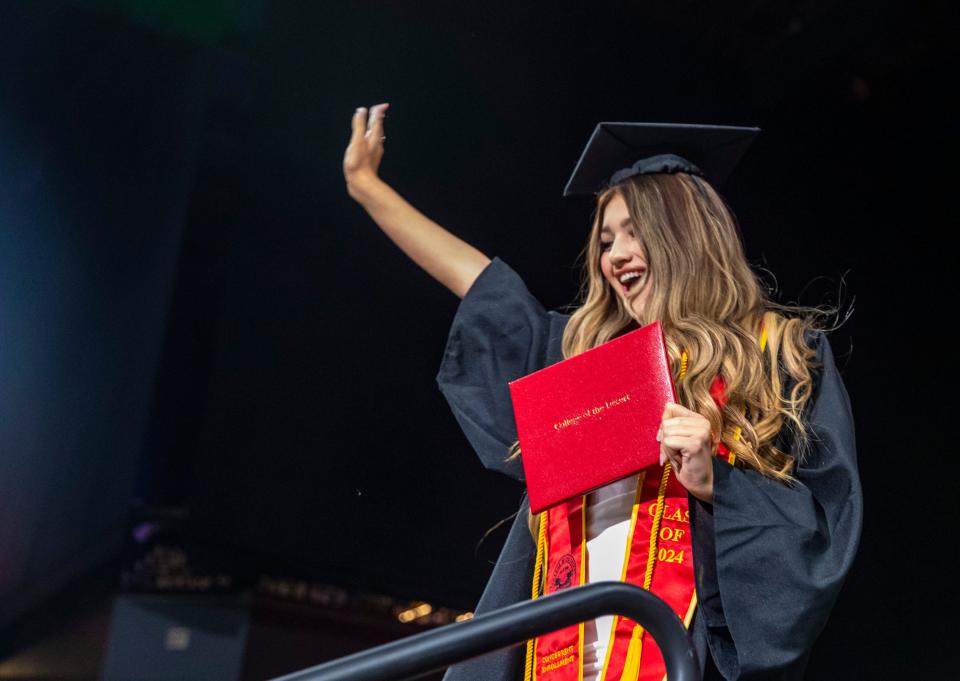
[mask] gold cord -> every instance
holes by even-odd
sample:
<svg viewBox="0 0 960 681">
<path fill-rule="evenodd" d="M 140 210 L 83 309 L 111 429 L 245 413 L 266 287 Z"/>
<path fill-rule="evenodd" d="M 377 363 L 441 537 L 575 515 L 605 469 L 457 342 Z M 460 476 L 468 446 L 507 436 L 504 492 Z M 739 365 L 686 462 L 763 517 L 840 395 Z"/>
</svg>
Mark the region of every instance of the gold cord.
<svg viewBox="0 0 960 681">
<path fill-rule="evenodd" d="M 671 470 L 671 465 L 668 461 L 664 466 L 664 468 L 658 491 L 656 512 L 653 519 L 649 544 L 649 551 L 643 586 L 644 590 L 649 590 L 652 580 L 653 573 L 658 547 L 658 539 L 661 523 L 665 508 L 664 498 Z"/>
<path fill-rule="evenodd" d="M 540 592 L 546 539 L 547 511 L 540 513 L 538 532 L 537 547 L 535 565 L 533 576 L 531 599 L 538 599 Z M 526 659 L 524 677 L 524 681 L 532 681 L 534 664 L 534 655 L 535 639 L 529 639 L 526 645 Z"/>
</svg>

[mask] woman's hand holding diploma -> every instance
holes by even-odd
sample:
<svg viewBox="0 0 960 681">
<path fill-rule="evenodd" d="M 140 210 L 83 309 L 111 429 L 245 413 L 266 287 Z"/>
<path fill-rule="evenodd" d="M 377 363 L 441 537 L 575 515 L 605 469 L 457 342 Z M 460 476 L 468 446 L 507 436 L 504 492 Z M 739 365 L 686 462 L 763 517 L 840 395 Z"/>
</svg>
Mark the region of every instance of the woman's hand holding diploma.
<svg viewBox="0 0 960 681">
<path fill-rule="evenodd" d="M 678 404 L 667 402 L 656 439 L 660 442 L 660 461 L 661 465 L 669 461 L 679 482 L 694 496 L 707 503 L 713 503 L 713 468 L 714 444 L 709 421 L 705 417 Z"/>
</svg>

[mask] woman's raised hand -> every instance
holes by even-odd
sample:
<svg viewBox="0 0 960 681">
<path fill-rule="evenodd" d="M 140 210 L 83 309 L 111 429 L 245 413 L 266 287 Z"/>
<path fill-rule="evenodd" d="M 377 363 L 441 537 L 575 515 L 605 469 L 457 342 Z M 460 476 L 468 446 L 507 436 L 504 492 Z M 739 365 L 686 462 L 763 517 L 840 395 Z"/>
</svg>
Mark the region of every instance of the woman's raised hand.
<svg viewBox="0 0 960 681">
<path fill-rule="evenodd" d="M 356 110 L 352 120 L 352 132 L 349 144 L 344 154 L 343 169 L 348 191 L 353 198 L 359 199 L 360 193 L 379 180 L 378 172 L 384 151 L 384 119 L 389 103 L 381 103 L 370 108 L 369 115 L 366 108 L 361 107 Z"/>
<path fill-rule="evenodd" d="M 365 108 L 358 108 L 353 117 L 351 139 L 343 158 L 343 168 L 349 195 L 357 201 L 390 239 L 420 267 L 458 296 L 463 297 L 483 270 L 491 262 L 487 256 L 431 220 L 411 205 L 391 187 L 379 179 L 378 172 L 384 149 L 384 116 L 389 104 L 383 103 L 371 107 L 369 114 Z"/>
</svg>

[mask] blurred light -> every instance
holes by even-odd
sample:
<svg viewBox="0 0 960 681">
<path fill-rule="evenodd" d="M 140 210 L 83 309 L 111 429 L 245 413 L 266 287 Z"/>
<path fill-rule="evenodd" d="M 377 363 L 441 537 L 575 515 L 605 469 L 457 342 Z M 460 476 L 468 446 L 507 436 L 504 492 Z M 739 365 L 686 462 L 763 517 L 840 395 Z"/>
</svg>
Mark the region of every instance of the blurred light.
<svg viewBox="0 0 960 681">
<path fill-rule="evenodd" d="M 428 615 L 433 612 L 433 607 L 428 603 L 423 603 L 419 605 L 403 611 L 398 614 L 398 620 L 402 623 L 407 623 Z"/>
<path fill-rule="evenodd" d="M 469 620 L 474 617 L 474 612 L 466 612 L 456 616 L 455 621 L 458 622 Z"/>
<path fill-rule="evenodd" d="M 153 535 L 158 528 L 158 524 L 151 522 L 143 522 L 135 527 L 132 532 L 132 536 L 137 543 L 146 543 Z"/>
<path fill-rule="evenodd" d="M 190 645 L 190 636 L 191 630 L 187 627 L 175 626 L 167 629 L 165 637 L 164 646 L 165 650 L 178 650 L 176 651 L 186 650 Z"/>
<path fill-rule="evenodd" d="M 856 99 L 862 101 L 867 99 L 870 97 L 871 91 L 869 83 L 863 78 L 859 77 L 856 77 L 851 80 L 850 87 L 850 94 Z"/>
</svg>

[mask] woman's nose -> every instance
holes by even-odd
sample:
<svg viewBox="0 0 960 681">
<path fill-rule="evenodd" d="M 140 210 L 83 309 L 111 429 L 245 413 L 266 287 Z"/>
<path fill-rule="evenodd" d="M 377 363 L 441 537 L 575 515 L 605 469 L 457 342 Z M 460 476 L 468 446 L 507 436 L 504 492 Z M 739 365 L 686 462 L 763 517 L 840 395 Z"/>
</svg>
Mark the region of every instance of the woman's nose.
<svg viewBox="0 0 960 681">
<path fill-rule="evenodd" d="M 631 255 L 627 246 L 623 239 L 616 239 L 613 243 L 610 250 L 610 263 L 616 267 L 626 264 L 630 259 Z"/>
</svg>

